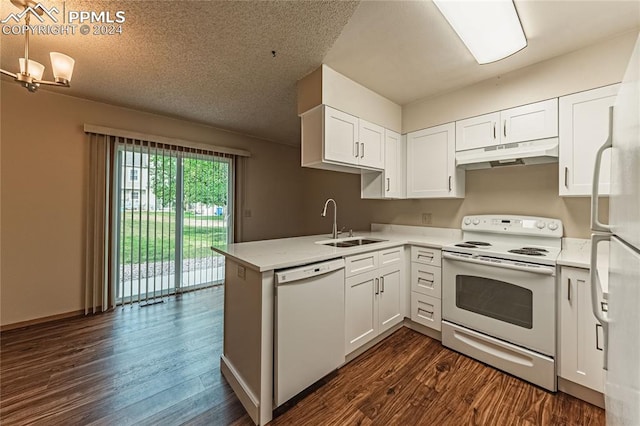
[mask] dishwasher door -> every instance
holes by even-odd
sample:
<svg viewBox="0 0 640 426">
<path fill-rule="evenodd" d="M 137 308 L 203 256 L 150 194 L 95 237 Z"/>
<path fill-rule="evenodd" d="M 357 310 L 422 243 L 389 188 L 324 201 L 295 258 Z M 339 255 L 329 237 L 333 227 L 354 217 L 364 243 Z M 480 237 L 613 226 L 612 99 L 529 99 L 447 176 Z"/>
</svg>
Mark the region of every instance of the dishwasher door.
<svg viewBox="0 0 640 426">
<path fill-rule="evenodd" d="M 276 272 L 274 351 L 274 402 L 277 407 L 343 364 L 345 360 L 345 344 L 344 259 L 338 259 L 287 270 Z"/>
</svg>

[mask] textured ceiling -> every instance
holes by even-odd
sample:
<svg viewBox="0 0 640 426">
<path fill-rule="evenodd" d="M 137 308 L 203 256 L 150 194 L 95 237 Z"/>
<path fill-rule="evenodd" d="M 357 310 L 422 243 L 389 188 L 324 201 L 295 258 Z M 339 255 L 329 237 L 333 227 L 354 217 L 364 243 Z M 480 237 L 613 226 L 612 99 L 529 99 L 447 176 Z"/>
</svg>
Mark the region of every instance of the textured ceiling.
<svg viewBox="0 0 640 426">
<path fill-rule="evenodd" d="M 71 89 L 52 88 L 58 92 L 183 118 L 283 143 L 299 144 L 299 120 L 296 114 L 296 81 L 317 68 L 357 6 L 357 2 L 274 1 L 88 1 L 66 0 L 65 10 L 111 11 L 112 17 L 118 9 L 126 12 L 122 35 L 101 36 L 76 34 L 71 36 L 31 36 L 31 58 L 46 65 L 45 76 L 52 80 L 48 55 L 49 50 L 61 51 L 75 58 L 76 62 Z M 2 68 L 15 71 L 22 52 L 23 37 L 2 34 L 1 55 Z M 0 0 L 0 17 L 17 10 L 8 0 Z M 62 10 L 63 1 L 41 0 L 48 7 L 55 6 Z"/>
<path fill-rule="evenodd" d="M 48 50 L 62 51 L 77 59 L 71 89 L 47 88 L 58 92 L 182 118 L 290 145 L 300 144 L 299 121 L 296 115 L 296 81 L 323 63 L 396 102 L 402 104 L 479 81 L 580 48 L 594 42 L 640 26 L 640 1 L 568 1 L 516 0 L 517 9 L 529 40 L 529 47 L 511 57 L 493 64 L 478 65 L 430 1 L 187 1 L 96 1 L 66 0 L 65 10 L 125 11 L 126 17 L 122 35 L 100 36 L 78 34 L 66 36 L 32 36 L 31 57 L 49 67 Z M 23 37 L 3 34 L 0 39 L 2 69 L 16 70 L 22 51 Z M 7 0 L 0 0 L 0 17 L 18 10 Z M 63 0 L 42 0 L 43 6 L 63 8 Z M 52 77 L 48 68 L 44 76 Z"/>
</svg>

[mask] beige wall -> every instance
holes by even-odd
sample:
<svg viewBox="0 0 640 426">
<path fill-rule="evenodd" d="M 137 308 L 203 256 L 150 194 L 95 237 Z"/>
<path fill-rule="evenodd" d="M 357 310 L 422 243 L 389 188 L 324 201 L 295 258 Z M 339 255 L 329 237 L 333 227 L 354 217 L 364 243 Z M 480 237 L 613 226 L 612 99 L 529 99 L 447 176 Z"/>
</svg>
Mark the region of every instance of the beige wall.
<svg viewBox="0 0 640 426">
<path fill-rule="evenodd" d="M 365 120 L 400 133 L 402 124 L 402 107 L 389 100 L 323 64 L 316 70 L 297 82 L 297 110 L 299 115 L 321 104 L 329 105 L 337 109 Z"/>
<path fill-rule="evenodd" d="M 431 213 L 432 223 L 428 226 L 448 228 L 459 228 L 464 215 L 497 213 L 541 216 L 561 219 L 565 225 L 564 236 L 582 238 L 589 238 L 590 198 L 563 198 L 558 196 L 558 181 L 557 164 L 545 164 L 470 171 L 466 175 L 466 195 L 465 199 L 385 200 L 360 200 L 360 176 L 318 171 L 307 173 L 307 190 L 309 195 L 305 197 L 304 212 L 307 233 L 331 233 L 331 218 L 321 218 L 320 214 L 325 198 L 334 197 L 338 203 L 338 225 L 347 229 L 367 230 L 370 223 L 388 223 L 423 226 L 422 213 Z M 602 219 L 607 221 L 608 203 L 606 198 L 600 203 Z"/>
<path fill-rule="evenodd" d="M 43 90 L 33 95 L 16 84 L 3 81 L 1 85 L 1 106 L 0 227 L 1 241 L 0 324 L 4 325 L 83 309 L 83 236 L 85 187 L 87 180 L 87 147 L 82 124 L 88 123 L 244 149 L 253 154 L 247 161 L 245 209 L 251 209 L 251 217 L 243 219 L 243 239 L 248 240 L 297 235 L 304 231 L 301 217 L 290 212 L 297 212 L 304 184 L 298 149 L 268 142 L 188 122 L 67 96 Z"/>
</svg>

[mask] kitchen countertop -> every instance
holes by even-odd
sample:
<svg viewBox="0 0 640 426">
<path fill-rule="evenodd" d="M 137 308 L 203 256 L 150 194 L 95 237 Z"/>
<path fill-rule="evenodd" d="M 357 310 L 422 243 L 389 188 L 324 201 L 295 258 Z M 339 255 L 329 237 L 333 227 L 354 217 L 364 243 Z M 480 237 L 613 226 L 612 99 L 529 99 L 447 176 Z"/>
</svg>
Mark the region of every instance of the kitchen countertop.
<svg viewBox="0 0 640 426">
<path fill-rule="evenodd" d="M 562 250 L 557 260 L 558 266 L 567 266 L 585 269 L 590 269 L 591 243 L 590 239 L 563 238 L 562 245 Z M 600 244 L 598 248 L 598 263 L 597 267 L 598 275 L 603 295 L 607 296 L 608 290 L 608 259 L 609 247 L 607 242 Z"/>
<path fill-rule="evenodd" d="M 387 240 L 386 241 L 367 245 L 347 248 L 340 248 L 316 243 L 320 241 L 331 241 L 330 236 L 326 234 L 229 244 L 226 248 L 214 248 L 215 251 L 247 267 L 261 272 L 297 266 L 371 251 L 375 251 L 405 245 L 417 245 L 438 248 L 459 241 L 461 237 L 461 231 L 457 229 L 421 227 L 416 226 L 392 225 L 372 224 L 371 231 L 365 232 L 354 232 L 354 236 Z M 344 234 L 339 238 L 347 238 Z"/>
</svg>

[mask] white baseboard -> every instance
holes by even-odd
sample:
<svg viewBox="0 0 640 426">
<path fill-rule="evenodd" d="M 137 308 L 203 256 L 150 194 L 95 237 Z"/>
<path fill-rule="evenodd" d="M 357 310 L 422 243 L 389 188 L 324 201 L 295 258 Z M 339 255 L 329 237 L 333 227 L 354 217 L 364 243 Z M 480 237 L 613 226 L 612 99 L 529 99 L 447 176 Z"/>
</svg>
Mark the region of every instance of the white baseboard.
<svg viewBox="0 0 640 426">
<path fill-rule="evenodd" d="M 226 357 L 223 354 L 220 359 L 220 368 L 223 375 L 226 379 L 238 398 L 253 421 L 256 425 L 260 425 L 260 410 L 259 401 L 251 391 L 237 371 Z"/>
<path fill-rule="evenodd" d="M 602 393 L 575 383 L 558 376 L 558 390 L 594 405 L 604 409 L 605 407 L 604 395 Z"/>
</svg>

